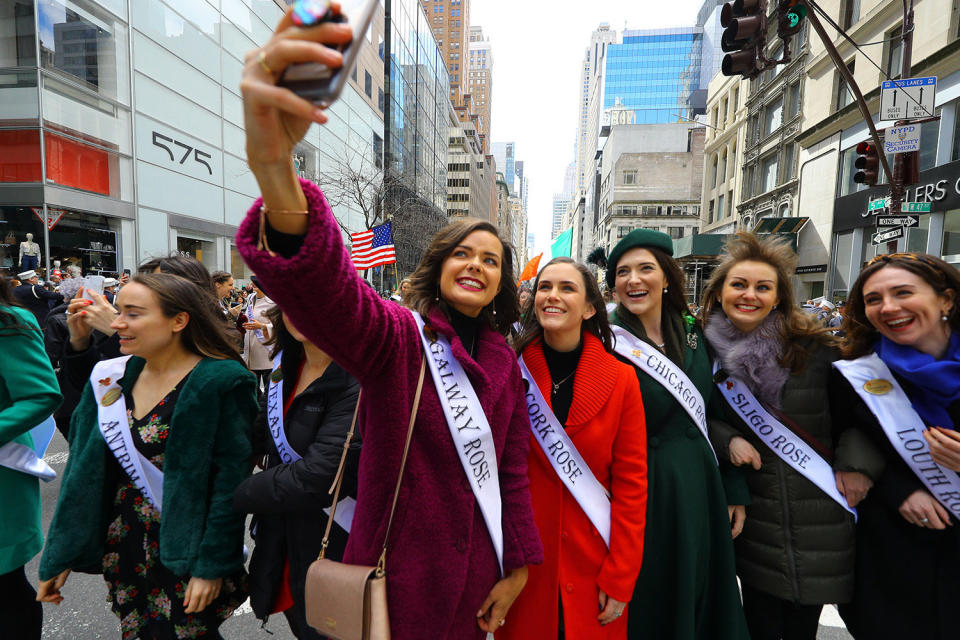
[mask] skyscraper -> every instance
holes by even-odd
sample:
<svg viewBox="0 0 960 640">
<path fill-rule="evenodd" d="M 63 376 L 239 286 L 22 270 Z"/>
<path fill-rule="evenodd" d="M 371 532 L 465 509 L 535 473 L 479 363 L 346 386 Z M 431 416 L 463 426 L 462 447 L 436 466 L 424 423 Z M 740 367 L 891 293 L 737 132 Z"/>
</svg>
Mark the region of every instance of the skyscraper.
<svg viewBox="0 0 960 640">
<path fill-rule="evenodd" d="M 468 66 L 467 57 L 469 39 L 468 34 L 470 19 L 470 0 L 420 0 L 448 70 L 450 82 L 449 96 L 455 107 L 462 105 L 462 84 L 465 79 Z"/>
<path fill-rule="evenodd" d="M 491 115 L 493 55 L 489 40 L 484 38 L 481 26 L 471 26 L 469 34 L 469 75 L 467 79 L 467 90 L 471 94 L 474 111 L 478 116 L 477 123 L 477 132 L 481 142 L 484 153 L 489 153 L 490 144 L 489 138 Z"/>
<path fill-rule="evenodd" d="M 515 169 L 514 142 L 492 142 L 492 152 L 496 160 L 497 170 L 503 173 L 509 192 L 512 194 L 516 193 L 515 178 Z"/>
</svg>

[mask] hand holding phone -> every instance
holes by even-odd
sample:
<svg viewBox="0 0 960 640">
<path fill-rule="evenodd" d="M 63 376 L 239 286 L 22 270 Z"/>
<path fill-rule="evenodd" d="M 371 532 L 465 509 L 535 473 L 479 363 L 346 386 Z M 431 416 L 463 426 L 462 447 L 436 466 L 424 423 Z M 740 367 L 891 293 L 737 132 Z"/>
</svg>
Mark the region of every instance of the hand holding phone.
<svg viewBox="0 0 960 640">
<path fill-rule="evenodd" d="M 97 275 L 89 275 L 84 278 L 83 293 L 83 298 L 95 302 L 94 297 L 88 292 L 93 291 L 102 296 L 104 291 L 104 277 Z"/>
</svg>

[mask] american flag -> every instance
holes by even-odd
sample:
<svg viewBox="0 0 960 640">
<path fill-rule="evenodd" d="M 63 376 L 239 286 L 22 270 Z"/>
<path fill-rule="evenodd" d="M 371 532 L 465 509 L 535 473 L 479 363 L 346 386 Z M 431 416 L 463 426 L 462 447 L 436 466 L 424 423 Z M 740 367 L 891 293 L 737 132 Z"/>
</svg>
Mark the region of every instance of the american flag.
<svg viewBox="0 0 960 640">
<path fill-rule="evenodd" d="M 386 223 L 365 231 L 351 234 L 352 248 L 351 256 L 356 268 L 360 270 L 396 263 L 395 249 L 392 238 L 391 223 Z"/>
</svg>

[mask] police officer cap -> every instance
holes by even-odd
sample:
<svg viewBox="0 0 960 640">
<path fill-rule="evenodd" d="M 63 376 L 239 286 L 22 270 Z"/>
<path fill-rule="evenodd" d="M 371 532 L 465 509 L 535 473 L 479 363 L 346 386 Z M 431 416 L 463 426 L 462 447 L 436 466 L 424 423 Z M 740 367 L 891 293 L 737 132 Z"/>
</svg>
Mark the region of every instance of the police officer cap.
<svg viewBox="0 0 960 640">
<path fill-rule="evenodd" d="M 606 274 L 606 280 L 608 287 L 612 289 L 615 285 L 615 279 L 617 263 L 624 253 L 635 248 L 656 248 L 671 256 L 673 255 L 673 244 L 669 235 L 652 229 L 641 228 L 632 231 L 616 244 L 607 259 L 608 264 Z"/>
</svg>

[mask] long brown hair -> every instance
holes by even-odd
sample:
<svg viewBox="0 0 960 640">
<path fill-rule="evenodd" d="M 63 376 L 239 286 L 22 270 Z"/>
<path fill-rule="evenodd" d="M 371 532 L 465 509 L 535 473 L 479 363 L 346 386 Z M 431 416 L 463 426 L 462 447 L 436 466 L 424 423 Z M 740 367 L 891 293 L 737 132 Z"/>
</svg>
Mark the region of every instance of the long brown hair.
<svg viewBox="0 0 960 640">
<path fill-rule="evenodd" d="M 501 242 L 502 250 L 500 290 L 491 303 L 482 310 L 480 315 L 490 327 L 506 336 L 518 316 L 517 288 L 514 275 L 512 246 L 500 236 L 498 228 L 488 221 L 472 218 L 464 218 L 447 225 L 436 234 L 416 269 L 409 278 L 411 287 L 404 296 L 403 302 L 408 307 L 418 312 L 426 319 L 432 308 L 437 305 L 446 310 L 446 304 L 441 298 L 438 303 L 441 270 L 443 262 L 464 239 L 475 231 L 487 231 Z"/>
<path fill-rule="evenodd" d="M 162 313 L 165 317 L 171 318 L 182 312 L 188 314 L 189 321 L 184 329 L 180 332 L 181 342 L 186 349 L 200 356 L 218 359 L 231 359 L 243 363 L 234 341 L 229 335 L 225 324 L 218 310 L 211 306 L 208 291 L 191 281 L 180 276 L 164 273 L 139 273 L 130 280 L 149 288 L 156 297 Z"/>
<path fill-rule="evenodd" d="M 781 314 L 781 334 L 784 344 L 784 351 L 779 360 L 781 365 L 794 372 L 802 370 L 809 354 L 808 345 L 812 342 L 834 347 L 838 341 L 829 334 L 829 329 L 821 325 L 794 303 L 794 293 L 791 279 L 796 268 L 797 256 L 787 239 L 774 236 L 759 237 L 751 232 L 740 231 L 727 242 L 724 257 L 709 278 L 703 291 L 701 321 L 706 326 L 714 309 L 718 307 L 724 284 L 731 268 L 740 262 L 749 261 L 764 263 L 773 268 L 777 276 L 777 294 L 779 302 L 770 313 Z"/>
<path fill-rule="evenodd" d="M 582 330 L 591 333 L 600 339 L 607 351 L 612 350 L 612 335 L 608 320 L 604 301 L 597 282 L 586 266 L 568 257 L 557 257 L 549 261 L 539 272 L 534 282 L 533 291 L 534 300 L 539 287 L 541 275 L 549 267 L 556 264 L 568 264 L 573 266 L 583 278 L 585 295 L 587 304 L 594 307 L 596 313 L 590 318 L 583 321 Z M 518 355 L 535 340 L 543 337 L 543 329 L 538 320 L 534 307 L 535 302 L 531 301 L 530 310 L 524 320 L 520 336 L 515 347 Z"/>
<path fill-rule="evenodd" d="M 688 314 L 688 308 L 684 294 L 685 274 L 675 259 L 660 248 L 649 246 L 637 246 L 627 250 L 624 254 L 634 249 L 644 249 L 650 252 L 665 275 L 667 282 L 667 291 L 662 294 L 662 308 L 661 316 L 666 317 L 671 314 Z M 614 285 L 616 281 L 616 270 L 620 260 L 615 264 L 607 267 L 614 273 Z"/>
<path fill-rule="evenodd" d="M 845 332 L 845 340 L 842 350 L 844 358 L 852 359 L 866 355 L 872 351 L 879 334 L 866 317 L 863 290 L 867 280 L 873 275 L 885 267 L 896 267 L 917 275 L 940 295 L 945 295 L 947 291 L 954 291 L 954 303 L 948 314 L 948 321 L 953 332 L 960 331 L 960 313 L 958 307 L 960 292 L 960 272 L 940 258 L 925 253 L 896 253 L 879 255 L 872 259 L 860 273 L 852 287 L 847 301 L 842 328 Z"/>
<path fill-rule="evenodd" d="M 6 335 L 19 334 L 28 335 L 28 332 L 37 332 L 37 330 L 20 320 L 18 316 L 3 307 L 22 307 L 16 299 L 13 293 L 10 281 L 4 276 L 0 275 L 0 335 Z"/>
</svg>

